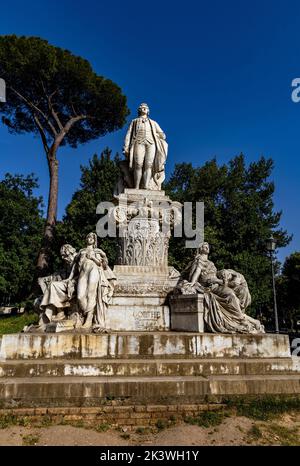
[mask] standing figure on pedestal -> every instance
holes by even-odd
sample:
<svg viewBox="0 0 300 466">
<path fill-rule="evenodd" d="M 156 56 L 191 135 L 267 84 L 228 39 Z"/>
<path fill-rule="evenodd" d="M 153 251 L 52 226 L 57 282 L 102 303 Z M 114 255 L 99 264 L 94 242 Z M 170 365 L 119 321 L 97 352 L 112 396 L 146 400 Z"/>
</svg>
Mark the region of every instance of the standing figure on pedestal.
<svg viewBox="0 0 300 466">
<path fill-rule="evenodd" d="M 104 251 L 97 248 L 97 237 L 96 233 L 89 233 L 86 238 L 87 244 L 85 248 L 80 250 L 76 258 L 76 262 L 69 278 L 78 270 L 77 295 L 77 301 L 80 309 L 83 313 L 85 318 L 83 328 L 89 328 L 93 327 L 94 331 L 99 332 L 107 330 L 106 325 L 106 312 L 109 301 L 113 293 L 116 277 L 108 265 L 107 257 Z"/>
<path fill-rule="evenodd" d="M 126 135 L 123 151 L 126 157 L 126 165 L 124 161 L 121 166 L 126 184 L 130 187 L 137 189 L 160 190 L 165 177 L 165 164 L 167 156 L 168 145 L 165 141 L 166 137 L 158 123 L 148 117 L 149 113 L 149 108 L 147 104 L 143 103 L 139 106 L 138 113 L 138 118 L 132 120 Z M 133 182 L 131 179 L 133 173 Z"/>
</svg>

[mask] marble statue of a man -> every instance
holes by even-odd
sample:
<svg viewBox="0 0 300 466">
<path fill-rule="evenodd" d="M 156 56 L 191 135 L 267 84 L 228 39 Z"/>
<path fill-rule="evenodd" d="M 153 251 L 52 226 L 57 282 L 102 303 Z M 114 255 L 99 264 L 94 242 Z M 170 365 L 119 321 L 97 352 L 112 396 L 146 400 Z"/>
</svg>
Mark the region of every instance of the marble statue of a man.
<svg viewBox="0 0 300 466">
<path fill-rule="evenodd" d="M 149 118 L 149 108 L 147 104 L 143 103 L 138 107 L 138 118 L 134 119 L 131 123 L 126 134 L 123 152 L 128 162 L 129 172 L 133 173 L 133 187 L 136 189 L 141 189 L 160 190 L 165 177 L 165 164 L 167 155 L 168 147 L 165 134 L 157 123 Z"/>
</svg>

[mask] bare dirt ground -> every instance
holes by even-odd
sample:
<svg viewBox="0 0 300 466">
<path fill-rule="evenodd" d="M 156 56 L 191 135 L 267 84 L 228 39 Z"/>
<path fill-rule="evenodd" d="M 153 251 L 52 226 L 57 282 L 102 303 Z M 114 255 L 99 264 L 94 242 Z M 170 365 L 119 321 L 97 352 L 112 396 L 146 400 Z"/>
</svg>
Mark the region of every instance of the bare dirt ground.
<svg viewBox="0 0 300 466">
<path fill-rule="evenodd" d="M 0 446 L 8 445 L 19 446 L 23 445 L 56 446 L 73 446 L 77 445 L 84 446 L 153 446 L 157 445 L 166 446 L 173 446 L 184 445 L 188 446 L 227 445 L 300 445 L 300 413 L 289 413 L 268 421 L 259 421 L 244 417 L 226 417 L 220 425 L 212 427 L 205 427 L 181 423 L 156 432 L 149 429 L 138 428 L 133 432 L 124 432 L 113 429 L 109 429 L 102 433 L 90 428 L 76 427 L 68 425 L 58 425 L 46 427 L 20 426 L 13 426 L 0 429 Z"/>
</svg>

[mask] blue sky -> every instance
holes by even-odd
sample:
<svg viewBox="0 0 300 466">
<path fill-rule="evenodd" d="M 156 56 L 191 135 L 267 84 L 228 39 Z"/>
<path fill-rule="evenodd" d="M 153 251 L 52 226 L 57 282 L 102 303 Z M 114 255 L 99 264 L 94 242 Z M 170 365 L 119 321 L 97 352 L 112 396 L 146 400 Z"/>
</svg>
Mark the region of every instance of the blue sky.
<svg viewBox="0 0 300 466">
<path fill-rule="evenodd" d="M 115 81 L 127 96 L 132 119 L 140 102 L 147 102 L 151 109 L 151 115 L 166 132 L 169 145 L 167 175 L 171 172 L 175 163 L 187 160 L 198 166 L 215 156 L 220 164 L 227 162 L 242 151 L 248 163 L 263 155 L 275 159 L 274 181 L 276 185 L 275 208 L 283 211 L 282 226 L 295 235 L 292 243 L 278 254 L 280 259 L 300 248 L 299 182 L 300 174 L 300 105 L 291 101 L 291 81 L 300 75 L 300 3 L 295 1 L 239 0 L 186 1 L 182 2 L 152 0 L 148 2 L 136 1 L 69 0 L 15 1 L 1 2 L 0 20 L 2 34 L 32 35 L 45 38 L 52 44 L 65 48 L 88 59 L 97 73 Z M 24 174 L 35 172 L 40 181 L 40 192 L 47 200 L 48 184 L 47 166 L 40 141 L 30 136 L 12 136 L 0 125 L 0 178 L 7 172 Z M 60 168 L 59 209 L 57 216 L 61 217 L 73 193 L 79 186 L 81 164 L 86 164 L 94 152 L 100 153 L 107 144 L 115 152 L 121 149 L 126 128 L 76 149 L 61 148 L 59 152 Z"/>
</svg>

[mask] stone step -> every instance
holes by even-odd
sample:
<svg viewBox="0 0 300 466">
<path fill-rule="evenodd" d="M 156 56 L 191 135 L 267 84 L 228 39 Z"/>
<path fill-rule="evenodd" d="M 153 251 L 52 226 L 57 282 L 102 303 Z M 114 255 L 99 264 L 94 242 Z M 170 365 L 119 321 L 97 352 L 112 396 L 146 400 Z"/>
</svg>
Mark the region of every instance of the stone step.
<svg viewBox="0 0 300 466">
<path fill-rule="evenodd" d="M 176 332 L 118 332 L 106 334 L 72 333 L 65 332 L 56 334 L 37 334 L 25 333 L 4 335 L 0 336 L 0 361 L 20 359 L 26 360 L 62 358 L 74 359 L 89 358 L 106 359 L 153 358 L 161 359 L 165 358 L 169 359 L 188 358 L 192 359 L 199 358 L 285 358 L 291 356 L 288 335 L 265 334 L 261 335 L 225 334 Z"/>
<path fill-rule="evenodd" d="M 26 378 L 2 378 L 0 386 L 0 402 L 2 407 L 53 406 L 98 406 L 102 405 L 109 400 L 122 400 L 126 403 L 166 403 L 171 404 L 177 402 L 200 402 L 228 396 L 244 395 L 275 394 L 295 395 L 300 393 L 300 375 L 284 375 L 234 375 L 191 376 L 151 377 L 54 377 Z"/>
<path fill-rule="evenodd" d="M 265 375 L 288 374 L 300 374 L 300 358 L 294 357 L 289 358 L 274 358 L 230 359 L 226 358 L 218 359 L 200 359 L 196 360 L 184 359 L 119 359 L 121 360 L 103 359 L 98 360 L 92 359 L 81 359 L 77 360 L 63 359 L 10 360 L 5 362 L 0 362 L 0 380 L 4 377 L 16 377 L 20 378 L 29 377 L 49 377 L 82 376 L 94 377 L 105 376 L 109 377 L 118 376 L 132 377 L 137 376 L 147 377 L 160 376 L 189 376 L 230 375 Z"/>
</svg>

